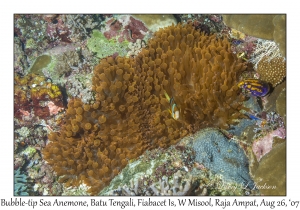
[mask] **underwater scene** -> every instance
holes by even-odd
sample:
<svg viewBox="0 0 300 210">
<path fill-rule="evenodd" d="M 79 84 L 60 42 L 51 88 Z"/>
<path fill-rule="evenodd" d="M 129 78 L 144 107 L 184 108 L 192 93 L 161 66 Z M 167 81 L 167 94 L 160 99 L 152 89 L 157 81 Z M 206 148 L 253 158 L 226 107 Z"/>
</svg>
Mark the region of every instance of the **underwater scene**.
<svg viewBox="0 0 300 210">
<path fill-rule="evenodd" d="M 149 196 L 174 195 L 178 196 L 251 195 L 286 195 L 286 14 L 253 15 L 189 14 L 46 14 L 14 14 L 14 196 L 66 195 Z"/>
</svg>

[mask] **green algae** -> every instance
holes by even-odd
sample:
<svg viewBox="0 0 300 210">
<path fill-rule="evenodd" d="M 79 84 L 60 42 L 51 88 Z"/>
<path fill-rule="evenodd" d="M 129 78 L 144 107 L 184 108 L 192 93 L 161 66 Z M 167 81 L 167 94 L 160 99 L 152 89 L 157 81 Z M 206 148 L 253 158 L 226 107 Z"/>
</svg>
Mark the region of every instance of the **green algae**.
<svg viewBox="0 0 300 210">
<path fill-rule="evenodd" d="M 26 43 L 25 48 L 28 49 L 36 49 L 38 46 L 36 42 L 33 38 L 30 38 L 26 40 Z"/>
<path fill-rule="evenodd" d="M 36 152 L 37 152 L 35 148 L 31 146 L 29 146 L 20 154 L 22 154 L 28 157 L 28 159 L 31 159 Z"/>
<path fill-rule="evenodd" d="M 35 61 L 30 70 L 30 72 L 38 75 L 43 75 L 42 70 L 44 68 L 48 66 L 49 63 L 50 65 L 51 60 L 51 56 L 47 55 L 42 55 L 38 57 Z"/>
<path fill-rule="evenodd" d="M 257 187 L 263 195 L 286 195 L 286 142 L 279 144 L 272 149 L 269 153 L 262 158 L 257 169 L 254 174 L 254 179 Z"/>
<path fill-rule="evenodd" d="M 115 54 L 113 53 L 118 53 L 119 56 L 126 56 L 128 51 L 128 46 L 129 42 L 127 41 L 126 40 L 120 43 L 115 39 L 114 38 L 110 39 L 108 39 L 98 30 L 93 30 L 91 37 L 91 38 L 88 39 L 87 44 L 88 49 L 93 52 L 97 54 L 96 55 L 99 59 Z"/>
</svg>

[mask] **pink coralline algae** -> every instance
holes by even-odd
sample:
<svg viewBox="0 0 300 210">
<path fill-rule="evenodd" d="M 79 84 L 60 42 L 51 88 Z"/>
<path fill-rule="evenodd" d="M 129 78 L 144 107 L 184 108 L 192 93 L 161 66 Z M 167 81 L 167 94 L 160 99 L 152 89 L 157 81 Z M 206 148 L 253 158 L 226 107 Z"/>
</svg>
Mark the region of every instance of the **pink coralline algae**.
<svg viewBox="0 0 300 210">
<path fill-rule="evenodd" d="M 132 16 L 127 15 L 123 15 L 118 19 L 112 18 L 106 21 L 106 28 L 104 32 L 103 33 L 106 38 L 109 39 L 116 37 L 118 37 L 118 42 L 123 42 L 125 39 L 130 42 L 134 42 L 138 39 L 143 39 L 148 30 L 145 26 L 143 22 L 132 17 Z"/>
<path fill-rule="evenodd" d="M 58 114 L 58 113 L 64 109 L 63 107 L 56 106 L 51 100 L 49 103 L 48 101 L 48 105 L 47 103 L 49 110 L 50 116 Z"/>
<path fill-rule="evenodd" d="M 138 39 L 143 39 L 145 35 L 145 34 L 148 30 L 142 22 L 133 18 L 134 17 L 130 17 L 130 22 L 125 27 L 125 32 L 126 30 L 128 31 L 127 36 L 127 40 L 133 42 L 134 42 Z"/>
<path fill-rule="evenodd" d="M 118 36 L 122 27 L 122 23 L 120 21 L 116 20 L 113 18 L 109 19 L 106 23 L 107 27 L 108 27 L 108 31 L 106 31 L 103 33 L 106 38 L 109 39 L 110 39 L 117 36 L 117 34 Z"/>
<path fill-rule="evenodd" d="M 273 140 L 274 137 L 278 137 L 282 139 L 285 139 L 286 135 L 286 131 L 284 127 L 280 127 L 266 135 L 258 139 L 253 142 L 252 149 L 257 159 L 257 161 L 260 161 L 261 158 L 272 150 Z"/>
<path fill-rule="evenodd" d="M 209 16 L 210 20 L 211 20 L 218 23 L 218 21 L 219 23 L 222 19 L 221 15 L 211 15 Z"/>
</svg>

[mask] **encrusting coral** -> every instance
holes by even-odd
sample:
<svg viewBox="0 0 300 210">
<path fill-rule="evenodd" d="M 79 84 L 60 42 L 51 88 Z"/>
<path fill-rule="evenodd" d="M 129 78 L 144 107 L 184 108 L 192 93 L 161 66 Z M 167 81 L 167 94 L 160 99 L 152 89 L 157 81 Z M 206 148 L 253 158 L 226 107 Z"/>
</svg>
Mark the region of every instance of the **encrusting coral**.
<svg viewBox="0 0 300 210">
<path fill-rule="evenodd" d="M 281 83 L 284 79 L 286 76 L 286 62 L 284 58 L 282 57 L 277 57 L 273 58 L 270 60 L 265 56 L 260 60 L 258 64 L 257 71 L 259 73 L 260 77 L 260 79 L 269 83 L 274 87 Z"/>
<path fill-rule="evenodd" d="M 238 119 L 245 117 L 239 111 L 243 106 L 244 97 L 237 86 L 239 73 L 246 68 L 245 63 L 230 52 L 230 44 L 227 39 L 217 39 L 215 35 L 207 36 L 194 29 L 191 25 L 180 25 L 168 27 L 157 31 L 153 39 L 149 40 L 147 48 L 143 49 L 139 55 L 134 58 L 110 57 L 101 60 L 98 66 L 94 68 L 93 89 L 96 94 L 96 101 L 93 105 L 84 104 L 78 99 L 70 100 L 66 114 L 65 124 L 61 129 L 60 133 L 51 133 L 49 137 L 50 142 L 43 151 L 44 158 L 60 176 L 64 175 L 60 180 L 68 186 L 73 185 L 78 186 L 82 181 L 90 187 L 91 194 L 96 194 L 107 185 L 114 176 L 127 165 L 128 161 L 141 155 L 145 150 L 160 147 L 165 147 L 177 143 L 180 138 L 207 126 L 214 126 L 226 129 Z"/>
</svg>

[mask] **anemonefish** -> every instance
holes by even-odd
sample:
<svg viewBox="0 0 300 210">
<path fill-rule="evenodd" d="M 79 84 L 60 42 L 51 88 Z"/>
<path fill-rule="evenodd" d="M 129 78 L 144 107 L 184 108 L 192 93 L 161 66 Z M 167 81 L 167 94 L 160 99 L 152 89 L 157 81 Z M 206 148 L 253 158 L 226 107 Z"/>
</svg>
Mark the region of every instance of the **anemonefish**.
<svg viewBox="0 0 300 210">
<path fill-rule="evenodd" d="M 170 103 L 170 107 L 169 111 L 171 115 L 174 118 L 172 119 L 178 120 L 179 118 L 180 111 L 179 110 L 175 102 L 173 96 L 171 99 L 169 96 L 166 92 L 166 90 L 164 93 L 166 98 L 169 102 Z"/>
</svg>

